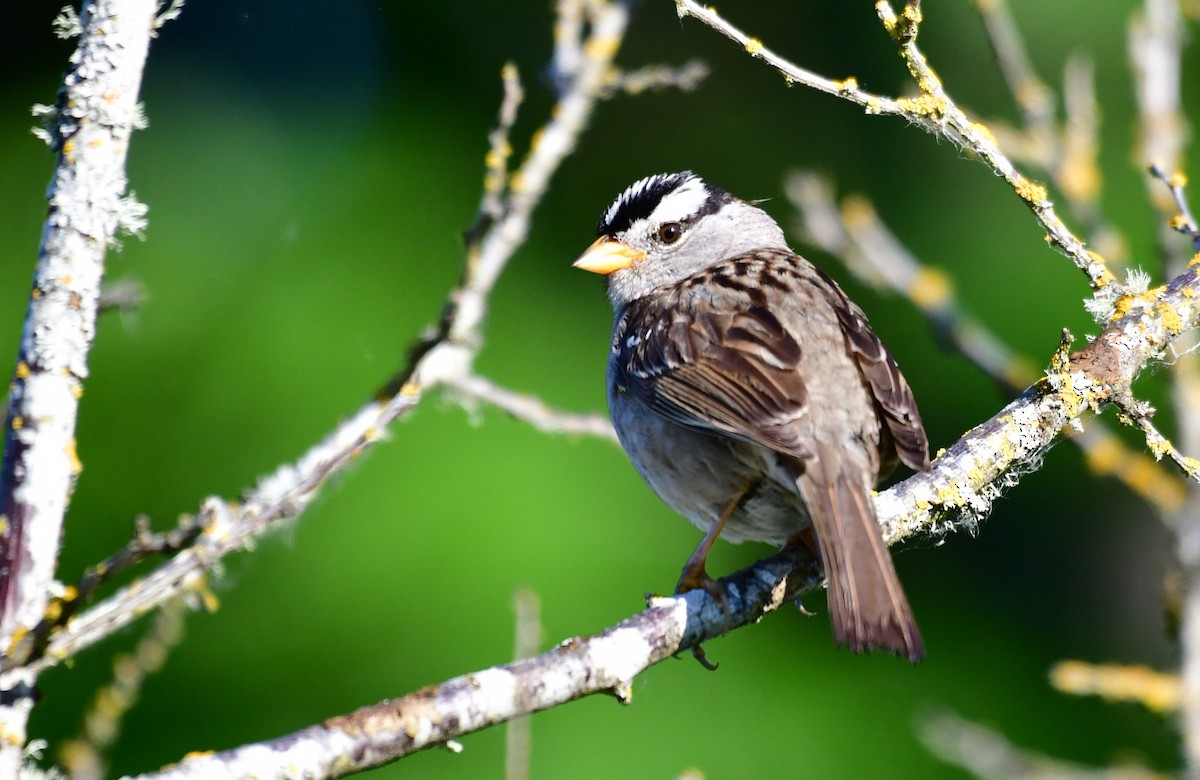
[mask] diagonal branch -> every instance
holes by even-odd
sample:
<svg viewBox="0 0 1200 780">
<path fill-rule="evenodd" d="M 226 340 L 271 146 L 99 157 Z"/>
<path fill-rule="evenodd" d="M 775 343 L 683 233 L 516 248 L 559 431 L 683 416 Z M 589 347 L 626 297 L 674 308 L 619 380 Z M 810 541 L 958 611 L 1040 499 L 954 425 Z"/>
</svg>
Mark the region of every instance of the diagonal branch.
<svg viewBox="0 0 1200 780">
<path fill-rule="evenodd" d="M 973 153 L 996 174 L 1002 177 L 1029 208 L 1046 233 L 1046 241 L 1066 255 L 1085 274 L 1095 289 L 1115 284 L 1115 279 L 1100 256 L 1086 247 L 1062 221 L 1049 198 L 1045 187 L 1025 177 L 1001 150 L 989 129 L 982 123 L 971 119 L 946 92 L 940 80 L 915 43 L 921 18 L 919 3 L 909 2 L 899 17 L 886 0 L 877 3 L 876 8 L 885 27 L 892 36 L 922 94 L 914 98 L 891 98 L 868 92 L 860 88 L 856 79 L 831 80 L 795 65 L 766 47 L 761 41 L 746 34 L 719 15 L 714 8 L 702 6 L 694 0 L 674 0 L 679 18 L 694 17 L 742 46 L 752 57 L 762 60 L 782 74 L 789 85 L 797 83 L 863 106 L 868 114 L 898 116 L 939 138 L 943 138 Z"/>
</svg>

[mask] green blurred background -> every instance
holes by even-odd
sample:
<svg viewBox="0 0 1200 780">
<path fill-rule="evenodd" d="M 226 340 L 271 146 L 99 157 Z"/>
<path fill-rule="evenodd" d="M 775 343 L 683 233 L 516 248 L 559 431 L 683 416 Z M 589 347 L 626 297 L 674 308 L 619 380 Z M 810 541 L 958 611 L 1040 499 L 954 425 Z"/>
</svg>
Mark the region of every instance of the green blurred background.
<svg viewBox="0 0 1200 780">
<path fill-rule="evenodd" d="M 139 512 L 164 529 L 210 494 L 233 498 L 331 429 L 400 365 L 405 347 L 438 313 L 463 261 L 459 235 L 473 220 L 505 60 L 519 65 L 528 95 L 513 137 L 519 151 L 549 109 L 550 1 L 398 3 L 192 2 L 153 44 L 143 94 L 151 126 L 132 139 L 130 185 L 151 210 L 145 242 L 131 239 L 108 259 L 108 278 L 138 278 L 151 296 L 139 311 L 102 318 L 78 428 L 83 471 L 67 522 L 60 577 L 68 580 L 124 543 Z M 184 643 L 145 688 L 113 756 L 113 774 L 151 770 L 192 750 L 220 749 L 283 734 L 336 714 L 510 659 L 513 592 L 530 587 L 543 599 L 544 646 L 607 626 L 642 607 L 644 591 L 669 591 L 698 533 L 658 502 L 612 445 L 543 435 L 488 408 L 471 414 L 431 396 L 288 528 L 224 563 L 218 612 L 191 614 Z M 854 657 L 833 647 L 826 618 L 784 611 L 707 647 L 722 668 L 711 674 L 689 659 L 661 664 L 636 680 L 631 707 L 594 697 L 533 717 L 533 777 L 672 777 L 692 766 L 710 777 L 962 777 L 929 755 L 914 735 L 922 719 L 946 708 L 994 727 L 1025 748 L 1092 765 L 1132 759 L 1170 770 L 1179 760 L 1172 724 L 1134 707 L 1066 697 L 1049 690 L 1045 672 L 1060 658 L 1174 665 L 1177 650 L 1164 625 L 1162 583 L 1170 556 L 1165 531 L 1125 487 L 1090 477 L 1075 447 L 1058 446 L 997 505 L 976 539 L 963 534 L 914 546 L 896 559 L 930 649 L 919 667 L 886 657 Z M 1067 326 L 1080 335 L 1096 331 L 1081 308 L 1085 279 L 1049 248 L 1023 206 L 987 169 L 898 120 L 866 117 L 852 105 L 794 88 L 695 21 L 680 25 L 670 0 L 643 0 L 618 60 L 628 66 L 703 58 L 714 72 L 700 91 L 617 98 L 601 106 L 577 153 L 566 161 L 494 297 L 480 371 L 569 410 L 600 410 L 610 311 L 599 279 L 569 268 L 612 196 L 638 176 L 690 167 L 743 197 L 775 197 L 767 209 L 790 221 L 781 185 L 788 170 L 810 166 L 867 195 L 918 257 L 949 270 L 969 308 L 1017 348 L 1043 363 Z M 53 1 L 6 9 L 8 45 L 0 53 L 0 330 L 15 357 L 53 158 L 29 132 L 33 102 L 51 103 L 72 44 L 52 38 Z M 1013 1 L 1038 69 L 1055 85 L 1072 51 L 1095 57 L 1103 119 L 1104 202 L 1143 268 L 1159 275 L 1141 167 L 1130 152 L 1134 131 L 1124 32 L 1134 3 Z M 868 2 L 771 2 L 723 4 L 721 11 L 807 67 L 893 95 L 908 88 L 904 69 Z M 828 258 L 812 253 L 868 311 L 913 383 L 936 450 L 996 411 L 1005 400 L 969 363 L 939 349 L 910 304 L 868 291 Z M 982 117 L 1016 118 L 976 18 L 967 2 L 928 4 L 921 41 L 953 93 Z M 46 675 L 30 732 L 57 745 L 77 731 L 83 708 L 144 622 Z M 500 776 L 503 730 L 465 737 L 462 755 L 434 749 L 375 772 L 376 777 L 437 778 Z M 718 547 L 710 568 L 725 573 L 770 551 L 754 544 Z M 1160 401 L 1159 377 L 1138 386 Z M 1200 106 L 1194 79 L 1186 99 Z"/>
</svg>

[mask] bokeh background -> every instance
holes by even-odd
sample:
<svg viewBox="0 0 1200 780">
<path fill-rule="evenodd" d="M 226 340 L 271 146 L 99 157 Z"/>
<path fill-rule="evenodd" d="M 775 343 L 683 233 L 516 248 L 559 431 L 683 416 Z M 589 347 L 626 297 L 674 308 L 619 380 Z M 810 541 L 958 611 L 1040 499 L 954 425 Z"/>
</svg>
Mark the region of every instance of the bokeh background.
<svg viewBox="0 0 1200 780">
<path fill-rule="evenodd" d="M 550 0 L 407 2 L 192 2 L 153 44 L 143 94 L 151 126 L 132 140 L 130 184 L 150 210 L 145 240 L 128 239 L 108 260 L 109 279 L 137 278 L 150 295 L 138 311 L 103 317 L 78 425 L 83 471 L 67 520 L 60 576 L 67 581 L 124 543 L 139 512 L 165 529 L 211 494 L 232 498 L 327 432 L 400 365 L 406 345 L 436 316 L 462 262 L 460 234 L 473 220 L 505 60 L 519 65 L 528 95 L 513 137 L 519 153 L 552 104 L 545 71 L 552 45 Z M 191 614 L 184 643 L 146 687 L 112 756 L 114 774 L 151 770 L 192 750 L 220 749 L 271 736 L 511 658 L 514 592 L 528 587 L 542 596 L 544 646 L 607 626 L 642 607 L 644 591 L 668 592 L 698 533 L 658 502 L 612 445 L 541 434 L 488 408 L 471 413 L 432 396 L 332 485 L 300 520 L 223 565 L 217 612 Z M 896 558 L 930 651 L 916 668 L 890 657 L 854 657 L 833 647 L 826 619 L 785 610 L 707 647 L 722 668 L 710 674 L 688 658 L 655 667 L 636 681 L 630 707 L 596 696 L 533 717 L 533 777 L 673 777 L 692 767 L 711 777 L 962 777 L 928 754 L 915 735 L 923 720 L 946 709 L 996 728 L 1021 747 L 1089 765 L 1134 760 L 1167 770 L 1179 763 L 1172 723 L 1134 707 L 1066 697 L 1048 688 L 1046 670 L 1061 658 L 1174 665 L 1177 651 L 1163 616 L 1162 584 L 1171 554 L 1155 517 L 1123 486 L 1091 477 L 1073 445 L 1060 444 L 998 504 L 978 533 L 915 545 Z M 714 72 L 699 91 L 620 97 L 602 105 L 576 153 L 564 164 L 494 297 L 479 369 L 500 382 L 573 410 L 601 410 L 610 311 L 599 279 L 569 268 L 612 196 L 638 176 L 687 167 L 791 221 L 781 185 L 789 169 L 811 166 L 870 198 L 911 249 L 955 278 L 967 307 L 1039 364 L 1054 350 L 1061 328 L 1096 332 L 1082 308 L 1085 279 L 1048 247 L 1021 203 L 982 166 L 898 120 L 866 117 L 852 105 L 794 88 L 698 23 L 679 24 L 670 0 L 643 0 L 618 61 L 629 66 L 703 58 Z M 52 38 L 53 1 L 7 8 L 0 103 L 0 354 L 15 356 L 53 158 L 30 133 L 32 103 L 51 103 L 72 44 Z M 1104 204 L 1142 267 L 1159 274 L 1141 164 L 1131 153 L 1134 129 L 1124 30 L 1135 3 L 1013 0 L 1036 66 L 1055 85 L 1072 51 L 1095 57 L 1103 122 Z M 907 89 L 906 73 L 868 3 L 771 1 L 722 5 L 729 17 L 803 65 L 890 94 Z M 1003 396 L 965 360 L 941 350 L 909 303 L 864 289 L 829 258 L 812 253 L 867 310 L 912 382 L 937 449 L 1001 406 Z M 929 4 L 921 41 L 952 92 L 982 117 L 1016 118 L 970 2 Z M 47 675 L 30 731 L 57 746 L 75 733 L 94 690 L 111 678 L 111 658 L 140 637 L 144 622 Z M 374 773 L 379 778 L 497 777 L 503 770 L 503 731 L 466 736 L 462 754 L 431 750 Z M 718 547 L 710 567 L 725 573 L 770 551 L 754 544 Z M 1163 397 L 1154 375 L 1138 385 L 1151 400 Z M 1190 106 L 1200 106 L 1197 79 L 1184 84 Z M 1183 73 L 1200 72 L 1191 50 Z"/>
</svg>

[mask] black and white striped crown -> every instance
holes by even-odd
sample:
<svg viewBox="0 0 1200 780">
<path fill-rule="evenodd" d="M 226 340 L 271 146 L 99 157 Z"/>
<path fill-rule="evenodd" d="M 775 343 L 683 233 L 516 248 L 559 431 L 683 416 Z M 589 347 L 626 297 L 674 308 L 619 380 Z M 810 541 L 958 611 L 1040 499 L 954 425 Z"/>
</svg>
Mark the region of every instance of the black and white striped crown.
<svg viewBox="0 0 1200 780">
<path fill-rule="evenodd" d="M 641 179 L 624 190 L 606 210 L 597 227 L 597 236 L 615 236 L 624 232 L 640 219 L 652 219 L 657 223 L 672 221 L 689 221 L 715 210 L 730 197 L 724 190 L 708 184 L 690 170 L 677 173 L 657 174 Z"/>
</svg>

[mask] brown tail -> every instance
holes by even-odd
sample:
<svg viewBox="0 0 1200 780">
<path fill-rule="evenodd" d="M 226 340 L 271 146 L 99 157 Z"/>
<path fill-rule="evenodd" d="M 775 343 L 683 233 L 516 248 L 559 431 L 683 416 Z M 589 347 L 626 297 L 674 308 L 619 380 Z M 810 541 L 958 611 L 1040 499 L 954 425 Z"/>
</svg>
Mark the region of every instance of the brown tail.
<svg viewBox="0 0 1200 780">
<path fill-rule="evenodd" d="M 800 486 L 809 508 L 827 578 L 828 602 L 835 641 L 856 653 L 883 648 L 916 663 L 924 657 L 924 645 L 877 522 L 869 491 L 863 479 L 847 472 L 847 464 L 824 469 L 815 462 L 800 479 Z"/>
</svg>

